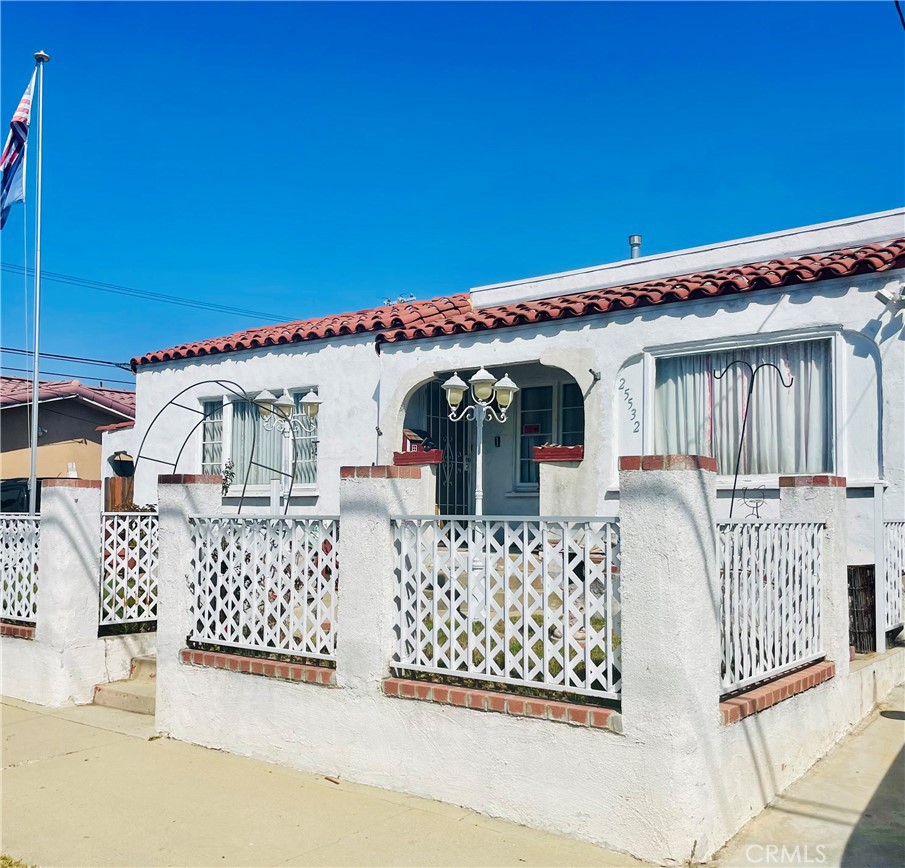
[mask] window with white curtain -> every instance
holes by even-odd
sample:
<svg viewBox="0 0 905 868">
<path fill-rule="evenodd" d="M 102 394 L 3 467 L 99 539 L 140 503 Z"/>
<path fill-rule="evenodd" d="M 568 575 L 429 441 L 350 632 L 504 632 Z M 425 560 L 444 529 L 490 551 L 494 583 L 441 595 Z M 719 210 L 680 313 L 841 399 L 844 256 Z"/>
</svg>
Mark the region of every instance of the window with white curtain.
<svg viewBox="0 0 905 868">
<path fill-rule="evenodd" d="M 744 475 L 834 472 L 832 340 L 822 339 L 742 348 L 701 354 L 657 358 L 656 364 L 654 453 L 660 454 L 696 454 L 716 457 L 719 474 L 733 475 L 751 376 L 750 370 L 743 364 L 733 365 L 721 380 L 715 377 L 733 361 L 746 362 L 755 368 L 764 362 L 776 365 L 786 383 L 792 378 L 792 388 L 784 389 L 776 369 L 763 367 L 755 378 L 739 472 Z"/>
<path fill-rule="evenodd" d="M 280 429 L 266 431 L 258 406 L 253 401 L 216 399 L 202 401 L 202 411 L 206 417 L 202 424 L 202 473 L 220 473 L 225 462 L 231 459 L 234 470 L 233 485 L 238 486 L 244 485 L 248 471 L 247 485 L 269 485 L 274 478 L 288 485 L 290 468 L 295 461 L 294 485 L 314 486 L 317 481 L 317 418 L 310 433 L 293 427 L 293 437 L 284 436 Z M 306 387 L 292 392 L 297 412 L 302 413 L 302 396 L 310 390 Z M 224 442 L 224 429 L 231 433 L 227 435 L 228 442 Z"/>
</svg>

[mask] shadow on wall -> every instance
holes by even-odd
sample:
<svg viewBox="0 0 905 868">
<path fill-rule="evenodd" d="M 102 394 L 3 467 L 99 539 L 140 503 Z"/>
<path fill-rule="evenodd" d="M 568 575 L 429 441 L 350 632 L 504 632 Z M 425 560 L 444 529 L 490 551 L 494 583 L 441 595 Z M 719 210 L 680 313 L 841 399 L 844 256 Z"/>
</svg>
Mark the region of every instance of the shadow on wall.
<svg viewBox="0 0 905 868">
<path fill-rule="evenodd" d="M 841 868 L 858 868 L 869 865 L 888 865 L 901 864 L 903 844 L 905 840 L 905 746 L 897 755 L 858 821 L 847 843 L 840 862 Z M 881 712 L 885 716 L 889 716 L 890 712 Z"/>
</svg>

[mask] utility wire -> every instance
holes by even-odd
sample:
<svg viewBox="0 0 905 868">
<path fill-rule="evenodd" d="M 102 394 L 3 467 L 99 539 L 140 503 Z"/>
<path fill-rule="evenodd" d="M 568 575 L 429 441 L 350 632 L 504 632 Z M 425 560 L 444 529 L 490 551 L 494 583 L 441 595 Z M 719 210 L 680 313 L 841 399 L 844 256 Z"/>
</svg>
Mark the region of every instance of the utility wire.
<svg viewBox="0 0 905 868">
<path fill-rule="evenodd" d="M 118 362 L 57 354 L 41 352 L 41 358 L 47 358 L 80 363 L 84 364 L 115 367 L 119 369 L 130 370 L 129 364 L 124 362 Z M 21 355 L 33 358 L 34 352 L 28 349 L 5 347 L 0 346 L 0 353 L 7 353 L 15 355 Z"/>
<path fill-rule="evenodd" d="M 903 29 L 905 29 L 905 16 L 901 7 L 899 0 L 894 0 L 895 6 L 899 16 L 900 21 L 902 25 Z"/>
<path fill-rule="evenodd" d="M 292 321 L 293 317 L 220 305 L 189 298 L 146 291 L 42 270 L 41 279 L 73 286 L 78 286 L 105 292 L 192 308 L 201 309 L 240 316 L 265 320 L 269 322 L 281 322 Z M 4 262 L 0 264 L 1 270 L 16 274 L 33 274 L 32 268 L 16 264 Z"/>
<path fill-rule="evenodd" d="M 108 383 L 120 383 L 134 386 L 136 381 L 133 381 L 103 377 L 95 377 L 69 372 L 61 372 L 40 370 L 38 375 L 47 376 L 56 376 L 73 378 Z M 32 369 L 19 367 L 4 365 L 0 366 L 2 370 L 24 372 L 31 373 Z"/>
</svg>

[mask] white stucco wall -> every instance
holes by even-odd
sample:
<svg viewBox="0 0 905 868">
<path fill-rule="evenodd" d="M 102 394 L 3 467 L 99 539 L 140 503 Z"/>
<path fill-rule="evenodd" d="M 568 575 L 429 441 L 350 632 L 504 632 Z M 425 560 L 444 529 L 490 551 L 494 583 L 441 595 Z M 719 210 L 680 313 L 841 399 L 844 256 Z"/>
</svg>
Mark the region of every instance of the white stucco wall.
<svg viewBox="0 0 905 868">
<path fill-rule="evenodd" d="M 808 769 L 903 676 L 901 650 L 852 678 L 844 667 L 830 683 L 795 697 L 738 725 L 719 725 L 719 627 L 713 530 L 713 476 L 703 471 L 640 471 L 623 475 L 622 562 L 623 734 L 384 696 L 380 688 L 395 646 L 396 557 L 390 515 L 423 513 L 433 494 L 433 477 L 425 472 L 420 479 L 343 479 L 340 484 L 341 526 L 336 689 L 181 664 L 179 657 L 190 623 L 188 585 L 192 568 L 186 515 L 217 509 L 218 489 L 210 485 L 161 485 L 161 609 L 171 614 L 159 632 L 157 728 L 173 737 L 314 772 L 454 803 L 519 823 L 577 837 L 663 863 L 708 858 L 778 791 Z M 827 649 L 847 649 L 847 625 L 829 615 Z M 828 520 L 844 536 L 840 499 Z"/>
<path fill-rule="evenodd" d="M 43 488 L 37 592 L 37 615 L 34 638 L 30 640 L 2 637 L 1 690 L 4 695 L 47 706 L 91 703 L 96 685 L 128 677 L 132 657 L 155 652 L 155 634 L 98 637 L 100 562 L 100 525 L 101 487 L 76 487 L 82 480 L 60 480 Z"/>
</svg>

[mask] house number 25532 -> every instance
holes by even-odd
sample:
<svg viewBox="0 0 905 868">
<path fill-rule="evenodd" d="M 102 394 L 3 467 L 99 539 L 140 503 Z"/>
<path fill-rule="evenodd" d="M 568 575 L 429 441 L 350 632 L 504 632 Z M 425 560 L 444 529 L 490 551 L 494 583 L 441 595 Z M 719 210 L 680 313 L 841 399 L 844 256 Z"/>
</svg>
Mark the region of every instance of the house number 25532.
<svg viewBox="0 0 905 868">
<path fill-rule="evenodd" d="M 637 418 L 637 411 L 634 405 L 630 387 L 626 386 L 625 378 L 620 378 L 618 384 L 618 389 L 622 394 L 622 396 L 626 403 L 629 411 L 629 415 L 632 426 L 632 433 L 640 433 L 640 422 Z"/>
</svg>

